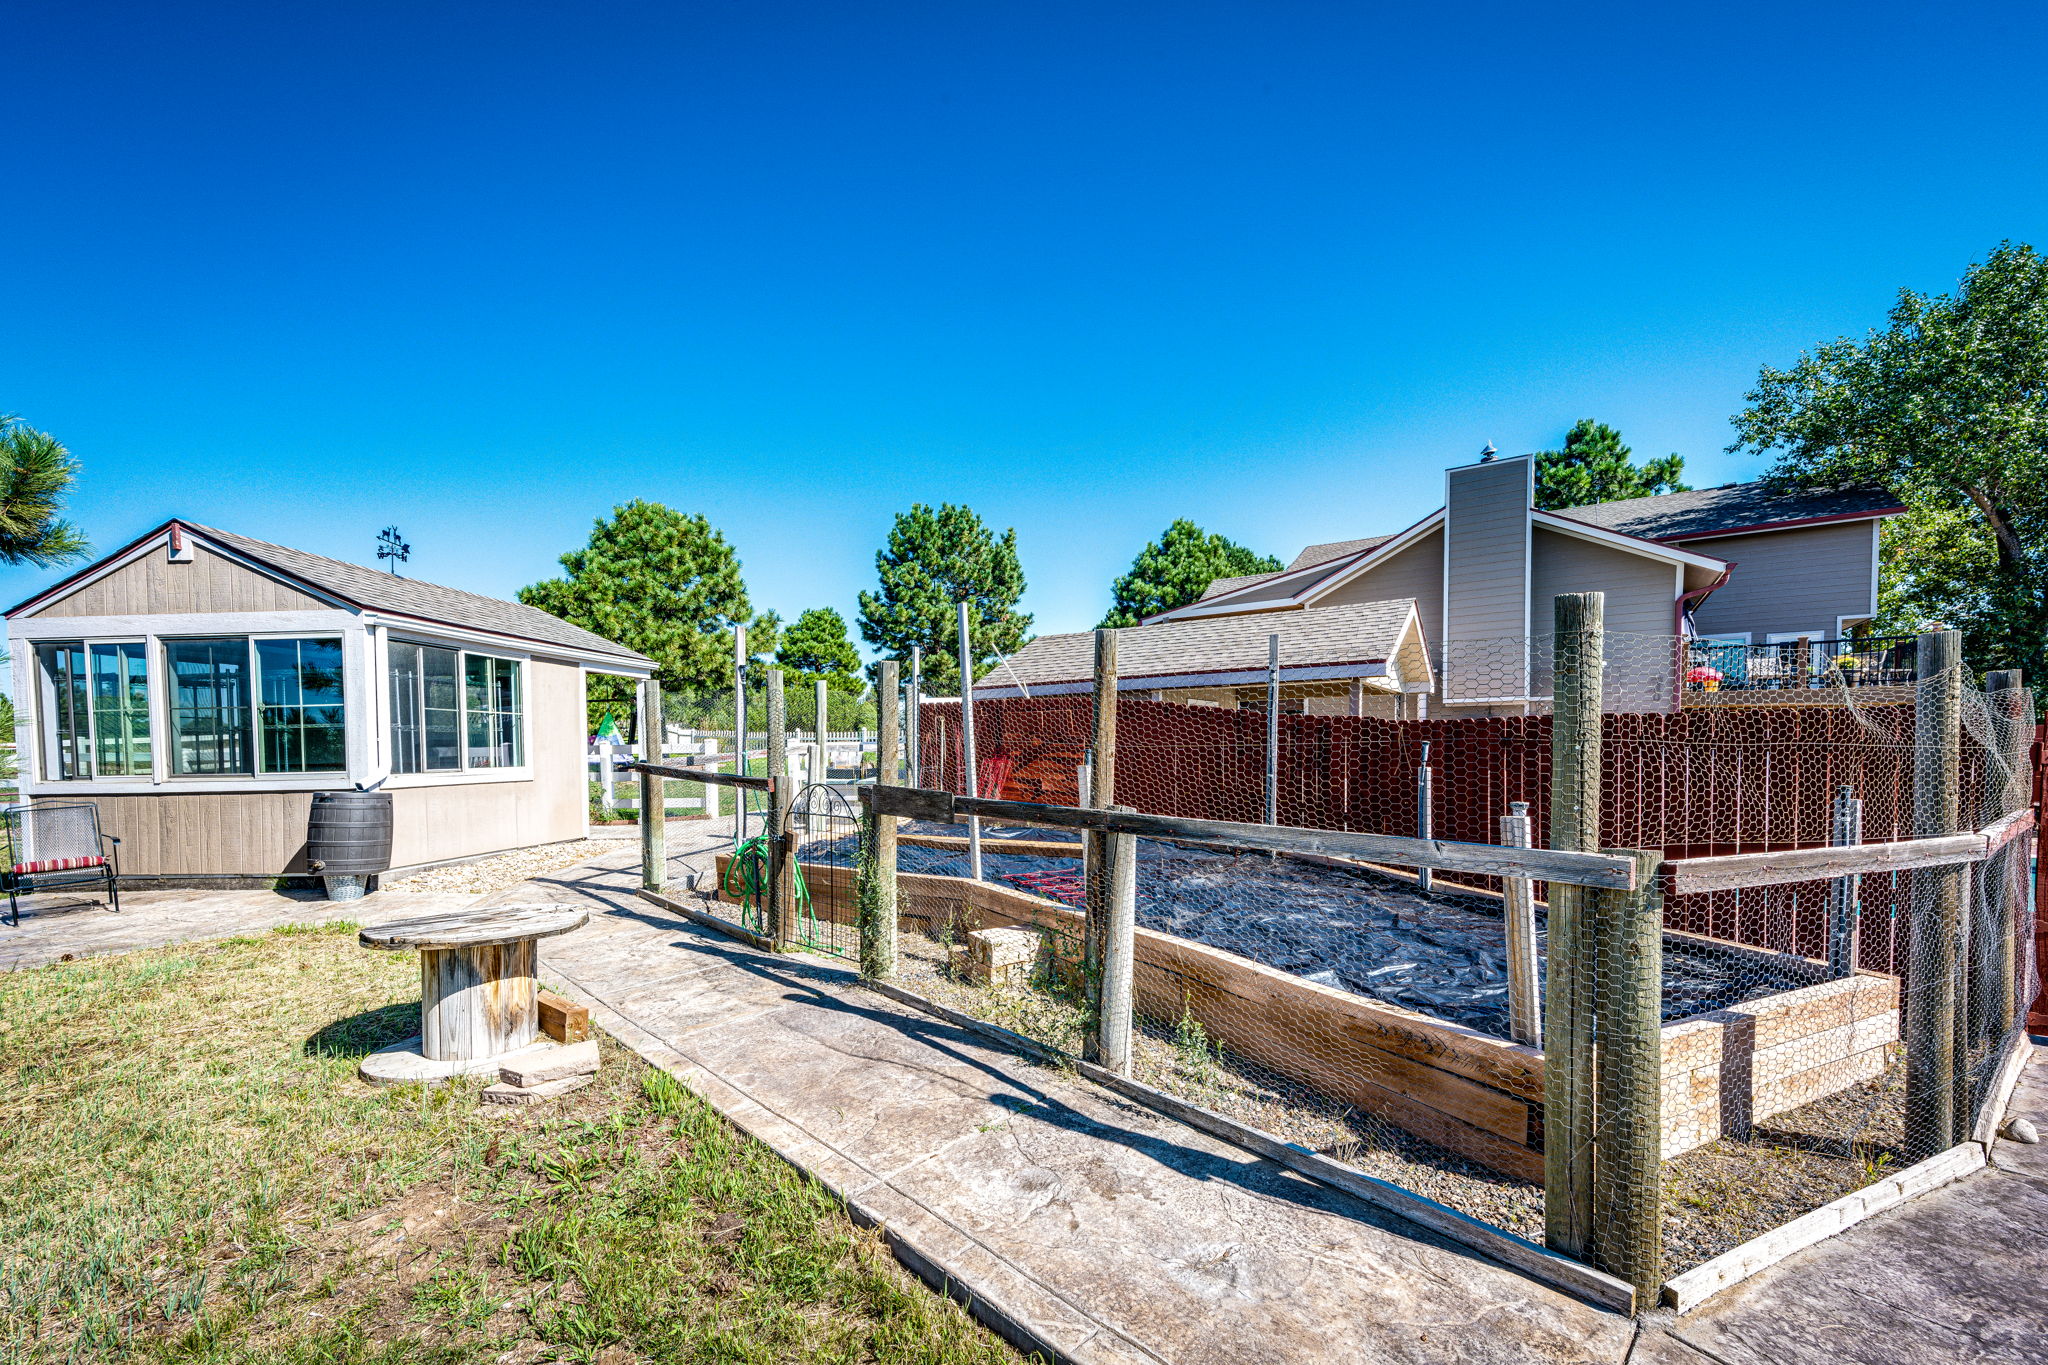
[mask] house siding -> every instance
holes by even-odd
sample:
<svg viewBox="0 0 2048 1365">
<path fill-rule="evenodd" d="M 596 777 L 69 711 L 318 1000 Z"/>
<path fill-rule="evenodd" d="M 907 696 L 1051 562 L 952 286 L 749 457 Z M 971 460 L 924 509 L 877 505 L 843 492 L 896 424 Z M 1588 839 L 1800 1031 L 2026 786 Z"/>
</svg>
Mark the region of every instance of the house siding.
<svg viewBox="0 0 2048 1365">
<path fill-rule="evenodd" d="M 1532 685 L 1538 696 L 1551 694 L 1549 649 L 1554 629 L 1554 597 L 1564 593 L 1600 592 L 1604 594 L 1603 620 L 1608 639 L 1605 704 L 1615 710 L 1663 710 L 1671 704 L 1675 686 L 1675 604 L 1679 590 L 1676 566 L 1537 526 L 1532 547 Z"/>
<path fill-rule="evenodd" d="M 88 617 L 312 610 L 326 609 L 332 604 L 202 547 L 195 546 L 193 563 L 172 563 L 160 547 L 36 611 L 22 613 L 22 617 Z"/>
<path fill-rule="evenodd" d="M 1446 566 L 1441 641 L 1444 646 L 1444 692 L 1447 700 L 1519 697 L 1527 694 L 1528 680 L 1517 650 L 1515 660 L 1502 660 L 1493 646 L 1478 650 L 1462 647 L 1466 642 L 1520 640 L 1528 631 L 1530 463 L 1526 458 L 1498 461 L 1448 472 L 1445 526 Z"/>
<path fill-rule="evenodd" d="M 1701 634 L 1749 633 L 1755 643 L 1772 633 L 1814 632 L 1822 638 L 1835 636 L 1838 618 L 1869 616 L 1875 587 L 1875 541 L 1880 523 L 1874 520 L 1821 525 L 1684 543 L 1686 548 L 1735 562 L 1729 581 L 1698 606 L 1693 614 Z"/>
<path fill-rule="evenodd" d="M 1436 529 L 1312 603 L 1316 608 L 1413 598 L 1426 634 L 1431 635 L 1442 618 L 1444 570 L 1442 530 Z"/>
</svg>

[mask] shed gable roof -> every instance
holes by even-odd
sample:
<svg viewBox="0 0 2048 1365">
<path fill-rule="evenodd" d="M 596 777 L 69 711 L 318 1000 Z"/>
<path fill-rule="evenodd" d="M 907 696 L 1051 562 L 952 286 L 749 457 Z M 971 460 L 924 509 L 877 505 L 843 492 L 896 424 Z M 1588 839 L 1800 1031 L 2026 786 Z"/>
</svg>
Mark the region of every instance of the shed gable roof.
<svg viewBox="0 0 2048 1365">
<path fill-rule="evenodd" d="M 166 523 L 58 585 L 10 609 L 9 617 L 64 593 L 94 575 L 98 569 L 160 539 L 173 526 L 274 573 L 355 608 L 411 617 L 427 622 L 482 631 L 541 644 L 549 644 L 636 664 L 652 665 L 653 660 L 537 608 L 385 572 L 189 522 L 175 521 Z"/>
</svg>

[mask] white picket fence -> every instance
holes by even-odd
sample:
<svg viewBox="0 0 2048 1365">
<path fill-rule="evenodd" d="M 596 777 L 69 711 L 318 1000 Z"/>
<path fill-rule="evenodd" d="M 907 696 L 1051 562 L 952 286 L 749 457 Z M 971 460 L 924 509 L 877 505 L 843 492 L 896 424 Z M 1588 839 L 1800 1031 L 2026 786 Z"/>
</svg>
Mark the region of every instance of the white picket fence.
<svg viewBox="0 0 2048 1365">
<path fill-rule="evenodd" d="M 800 732 L 792 732 L 789 748 L 790 778 L 801 784 L 825 781 L 834 770 L 844 774 L 860 769 L 876 750 L 876 737 L 869 731 L 827 732 L 823 755 L 815 738 L 805 740 Z M 619 776 L 616 765 L 633 757 L 630 747 L 600 745 L 586 758 L 591 780 L 596 781 L 603 810 L 638 815 L 639 783 L 632 775 Z M 663 757 L 714 772 L 727 771 L 732 765 L 733 732 L 671 729 L 664 736 Z M 731 814 L 735 795 L 725 795 L 728 789 L 704 786 L 696 796 L 668 795 L 665 800 L 666 817 Z M 751 743 L 746 756 L 749 771 L 759 771 L 766 762 L 766 748 Z M 728 755 L 723 761 L 710 760 L 709 755 Z"/>
</svg>

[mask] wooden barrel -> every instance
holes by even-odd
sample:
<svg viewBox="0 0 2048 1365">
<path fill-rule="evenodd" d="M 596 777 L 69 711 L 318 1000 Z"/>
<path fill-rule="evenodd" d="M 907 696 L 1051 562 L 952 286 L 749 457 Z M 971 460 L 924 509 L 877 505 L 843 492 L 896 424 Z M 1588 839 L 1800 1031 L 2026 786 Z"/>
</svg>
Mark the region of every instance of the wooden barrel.
<svg viewBox="0 0 2048 1365">
<path fill-rule="evenodd" d="M 383 792 L 346 791 L 317 793 L 312 797 L 306 854 L 309 870 L 328 876 L 372 874 L 386 870 L 390 864 L 393 818 L 390 794 Z"/>
</svg>

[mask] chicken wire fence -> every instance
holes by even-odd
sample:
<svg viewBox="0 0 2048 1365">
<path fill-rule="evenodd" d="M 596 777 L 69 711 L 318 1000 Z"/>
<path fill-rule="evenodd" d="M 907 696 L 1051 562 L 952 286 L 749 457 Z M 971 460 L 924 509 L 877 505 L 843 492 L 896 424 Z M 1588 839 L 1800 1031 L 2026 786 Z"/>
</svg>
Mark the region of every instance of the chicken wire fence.
<svg viewBox="0 0 2048 1365">
<path fill-rule="evenodd" d="M 1134 839 L 1130 1076 L 1518 1234 L 1602 1262 L 1592 1198 L 1652 1197 L 1651 1270 L 1671 1275 L 1968 1137 L 2031 1000 L 2032 696 L 2016 686 L 1982 691 L 1954 664 L 1912 678 L 1819 665 L 1769 703 L 1701 677 L 1696 647 L 1668 636 L 1611 633 L 1447 644 L 1402 689 L 1382 676 L 1302 677 L 1281 659 L 1264 682 L 1174 688 L 1124 680 L 1113 709 L 1113 753 L 1098 751 L 1093 690 L 974 700 L 972 768 L 959 699 L 922 701 L 902 730 L 907 783 L 953 794 L 1072 807 L 1087 805 L 1106 762 L 1115 804 L 1155 815 L 1480 844 L 1638 852 L 1655 874 L 1638 894 L 1427 869 L 1302 847 L 1277 850 L 1219 839 Z M 1100 1026 L 1098 938 L 1087 926 L 1116 860 L 1065 826 L 911 823 L 895 833 L 900 980 L 910 990 L 1078 1057 Z M 1689 889 L 1719 859 L 1978 832 L 1984 857 L 1937 866 L 1789 879 L 1783 868 L 1720 865 L 1713 889 Z M 849 831 L 843 850 L 815 844 L 850 923 L 856 896 L 838 870 L 860 862 Z"/>
</svg>

